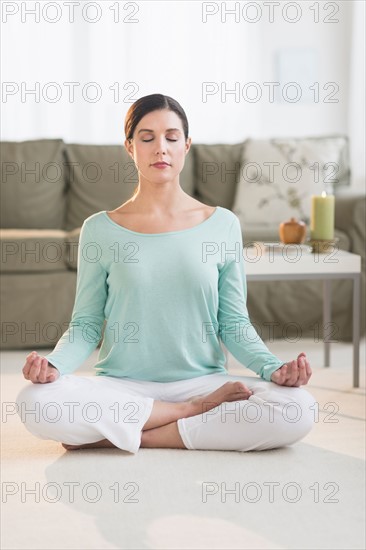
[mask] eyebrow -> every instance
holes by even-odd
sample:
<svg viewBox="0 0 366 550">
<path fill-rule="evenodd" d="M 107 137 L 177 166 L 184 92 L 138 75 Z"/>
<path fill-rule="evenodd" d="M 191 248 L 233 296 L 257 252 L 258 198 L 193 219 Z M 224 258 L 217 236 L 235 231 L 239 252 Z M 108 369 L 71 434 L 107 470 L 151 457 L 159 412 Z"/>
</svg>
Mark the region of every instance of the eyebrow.
<svg viewBox="0 0 366 550">
<path fill-rule="evenodd" d="M 147 132 L 153 133 L 154 131 L 150 129 L 140 129 L 138 132 L 138 133 L 146 131 Z M 181 131 L 177 128 L 170 128 L 166 130 L 167 132 L 172 131 L 176 131 L 180 132 Z"/>
</svg>

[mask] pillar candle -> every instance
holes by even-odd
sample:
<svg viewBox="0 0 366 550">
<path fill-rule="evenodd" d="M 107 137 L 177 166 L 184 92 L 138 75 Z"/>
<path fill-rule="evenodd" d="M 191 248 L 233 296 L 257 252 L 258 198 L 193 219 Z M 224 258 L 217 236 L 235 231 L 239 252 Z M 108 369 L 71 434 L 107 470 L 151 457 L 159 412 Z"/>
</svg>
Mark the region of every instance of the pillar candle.
<svg viewBox="0 0 366 550">
<path fill-rule="evenodd" d="M 334 223 L 335 201 L 334 195 L 328 195 L 323 191 L 321 196 L 312 195 L 311 222 L 311 239 L 317 240 L 318 239 L 325 239 L 329 240 L 334 238 Z"/>
</svg>

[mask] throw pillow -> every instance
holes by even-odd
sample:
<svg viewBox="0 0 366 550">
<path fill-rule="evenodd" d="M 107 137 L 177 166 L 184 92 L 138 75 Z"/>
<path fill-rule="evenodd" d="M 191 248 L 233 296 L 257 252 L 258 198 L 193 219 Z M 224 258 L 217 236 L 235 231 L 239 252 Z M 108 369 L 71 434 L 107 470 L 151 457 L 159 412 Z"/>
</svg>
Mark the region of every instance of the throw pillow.
<svg viewBox="0 0 366 550">
<path fill-rule="evenodd" d="M 206 204 L 212 206 L 219 206 L 230 209 L 232 208 L 239 180 L 240 166 L 244 144 L 244 142 L 237 144 L 192 144 L 192 148 L 194 153 L 195 175 L 196 186 L 195 191 L 196 198 Z"/>
<path fill-rule="evenodd" d="M 340 185 L 349 185 L 348 139 L 344 136 L 325 137 L 257 139 L 249 139 L 244 147 L 240 171 L 240 179 L 235 198 L 233 209 L 243 226 L 250 224 L 262 224 L 268 226 L 274 226 L 292 217 L 300 219 L 309 225 L 311 213 L 311 195 L 321 195 L 323 191 L 333 195 Z"/>
</svg>

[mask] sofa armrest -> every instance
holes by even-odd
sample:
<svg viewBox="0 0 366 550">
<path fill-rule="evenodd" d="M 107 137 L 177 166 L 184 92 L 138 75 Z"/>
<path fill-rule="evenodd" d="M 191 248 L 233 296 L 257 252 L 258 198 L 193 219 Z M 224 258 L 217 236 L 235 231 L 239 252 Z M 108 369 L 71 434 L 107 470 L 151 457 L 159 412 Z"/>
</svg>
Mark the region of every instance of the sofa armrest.
<svg viewBox="0 0 366 550">
<path fill-rule="evenodd" d="M 349 236 L 351 244 L 351 248 L 350 252 L 361 255 L 364 261 L 365 257 L 366 225 L 366 195 L 360 195 L 336 196 L 335 201 L 335 227 L 343 231 Z"/>
</svg>

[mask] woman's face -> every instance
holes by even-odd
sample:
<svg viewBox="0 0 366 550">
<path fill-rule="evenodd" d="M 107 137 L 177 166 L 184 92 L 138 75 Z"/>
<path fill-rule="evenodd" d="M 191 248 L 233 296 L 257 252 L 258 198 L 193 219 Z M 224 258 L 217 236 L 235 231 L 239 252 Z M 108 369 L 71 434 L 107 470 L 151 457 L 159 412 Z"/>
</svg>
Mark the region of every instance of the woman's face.
<svg viewBox="0 0 366 550">
<path fill-rule="evenodd" d="M 149 181 L 160 182 L 170 181 L 175 179 L 183 169 L 186 154 L 189 150 L 191 142 L 191 138 L 185 141 L 184 131 L 180 117 L 174 112 L 167 109 L 153 111 L 144 116 L 136 126 L 133 137 L 132 142 L 125 141 L 125 147 L 132 157 L 137 167 L 139 174 Z"/>
</svg>

